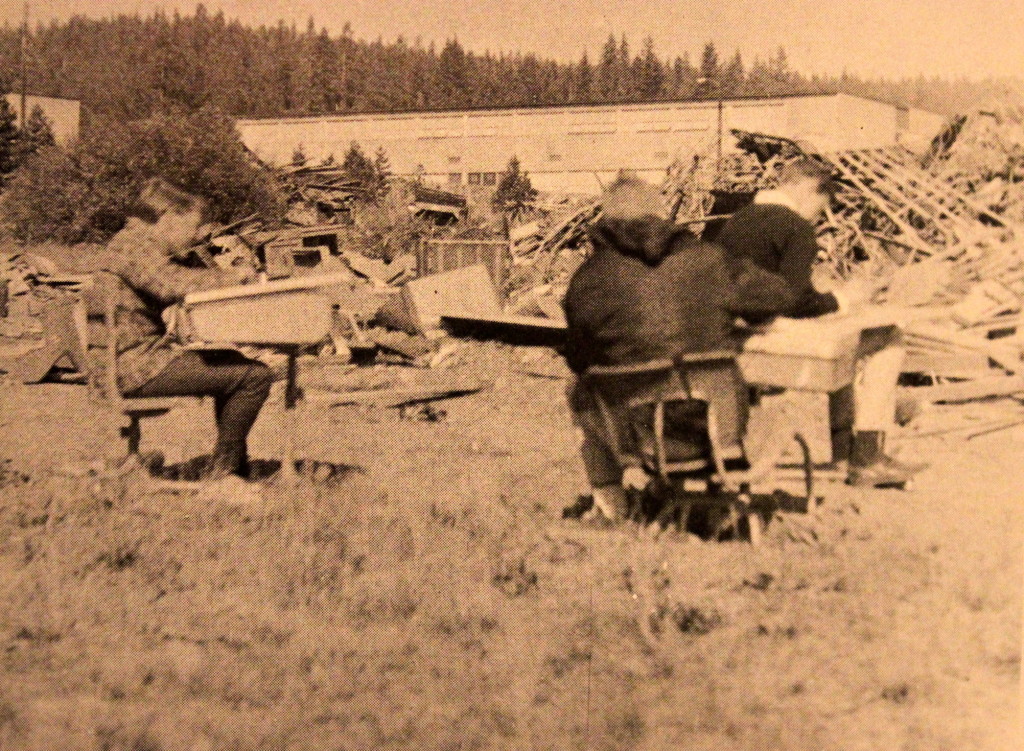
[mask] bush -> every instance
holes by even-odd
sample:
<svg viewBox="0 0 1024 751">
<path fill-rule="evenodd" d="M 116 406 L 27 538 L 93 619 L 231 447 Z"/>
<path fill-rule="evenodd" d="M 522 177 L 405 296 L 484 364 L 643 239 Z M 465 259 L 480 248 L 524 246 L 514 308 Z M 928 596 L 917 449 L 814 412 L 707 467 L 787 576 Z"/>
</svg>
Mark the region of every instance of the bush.
<svg viewBox="0 0 1024 751">
<path fill-rule="evenodd" d="M 512 156 L 492 199 L 492 206 L 496 211 L 507 214 L 513 219 L 517 219 L 528 211 L 532 206 L 536 199 L 538 192 L 534 189 L 527 173 L 521 170 L 520 163 L 516 156 Z"/>
<path fill-rule="evenodd" d="M 0 201 L 0 209 L 5 230 L 22 242 L 40 242 L 52 240 L 69 244 L 98 238 L 94 225 L 97 212 L 97 197 L 89 188 L 71 155 L 56 146 L 43 147 L 25 163 L 8 181 L 6 190 Z"/>
<path fill-rule="evenodd" d="M 108 122 L 92 127 L 68 153 L 55 146 L 42 147 L 11 178 L 0 205 L 6 228 L 22 241 L 56 240 L 61 242 L 104 241 L 121 228 L 143 182 L 156 175 L 208 201 L 210 208 L 209 220 L 227 223 L 255 213 L 269 220 L 279 219 L 284 210 L 284 198 L 273 175 L 259 164 L 243 146 L 230 118 L 210 108 L 193 113 L 169 112 L 148 119 L 124 123 Z"/>
<path fill-rule="evenodd" d="M 378 149 L 372 160 L 364 154 L 358 143 L 352 142 L 342 162 L 342 167 L 352 178 L 357 179 L 366 191 L 368 199 L 372 202 L 379 202 L 387 194 L 389 189 L 388 180 L 391 176 L 389 159 L 382 147 Z"/>
</svg>

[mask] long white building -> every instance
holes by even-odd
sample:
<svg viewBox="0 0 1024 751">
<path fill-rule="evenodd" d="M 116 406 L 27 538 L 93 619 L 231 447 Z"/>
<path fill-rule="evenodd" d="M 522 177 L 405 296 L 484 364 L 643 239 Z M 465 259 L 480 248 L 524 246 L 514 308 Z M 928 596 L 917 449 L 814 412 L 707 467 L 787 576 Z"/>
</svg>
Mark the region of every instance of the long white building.
<svg viewBox="0 0 1024 751">
<path fill-rule="evenodd" d="M 25 98 L 26 118 L 30 116 L 35 108 L 39 107 L 50 122 L 55 141 L 61 145 L 66 146 L 77 140 L 79 136 L 81 115 L 81 106 L 79 101 L 52 97 L 40 96 L 28 94 Z M 19 127 L 22 121 L 21 102 L 21 97 L 19 93 L 8 93 L 5 98 L 16 116 Z"/>
<path fill-rule="evenodd" d="M 383 147 L 395 175 L 421 175 L 427 181 L 449 185 L 494 185 L 511 157 L 516 155 L 537 189 L 595 191 L 624 167 L 657 179 L 677 156 L 690 154 L 697 145 L 715 144 L 721 131 L 726 149 L 730 145 L 729 129 L 737 128 L 805 141 L 823 151 L 869 148 L 902 143 L 915 150 L 925 147 L 945 121 L 937 114 L 843 94 L 831 94 L 688 102 L 663 102 L 647 104 L 588 105 L 241 120 L 236 123 L 245 144 L 264 161 L 277 165 L 288 164 L 298 149 L 314 163 L 333 155 L 339 161 L 354 141 L 369 155 Z"/>
</svg>

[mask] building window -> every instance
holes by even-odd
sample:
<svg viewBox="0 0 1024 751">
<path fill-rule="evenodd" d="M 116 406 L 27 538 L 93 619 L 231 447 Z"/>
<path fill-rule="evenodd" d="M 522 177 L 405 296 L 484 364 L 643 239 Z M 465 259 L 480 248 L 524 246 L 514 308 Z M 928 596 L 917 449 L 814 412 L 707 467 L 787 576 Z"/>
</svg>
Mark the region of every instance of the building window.
<svg viewBox="0 0 1024 751">
<path fill-rule="evenodd" d="M 492 186 L 496 185 L 497 181 L 497 173 L 493 172 L 482 173 L 482 184 L 486 186 Z"/>
<path fill-rule="evenodd" d="M 472 172 L 468 174 L 468 184 L 475 186 L 480 185 L 482 181 L 482 177 L 481 173 L 477 172 Z"/>
<path fill-rule="evenodd" d="M 449 157 L 449 162 L 453 164 L 455 164 L 460 163 L 461 159 L 461 156 L 457 155 L 452 155 L 450 156 Z"/>
<path fill-rule="evenodd" d="M 550 154 L 549 156 L 549 160 L 553 162 L 561 161 L 563 155 L 559 154 Z"/>
<path fill-rule="evenodd" d="M 462 181 L 462 174 L 457 172 L 455 173 L 449 173 L 448 178 L 448 183 L 451 185 L 461 185 Z"/>
</svg>

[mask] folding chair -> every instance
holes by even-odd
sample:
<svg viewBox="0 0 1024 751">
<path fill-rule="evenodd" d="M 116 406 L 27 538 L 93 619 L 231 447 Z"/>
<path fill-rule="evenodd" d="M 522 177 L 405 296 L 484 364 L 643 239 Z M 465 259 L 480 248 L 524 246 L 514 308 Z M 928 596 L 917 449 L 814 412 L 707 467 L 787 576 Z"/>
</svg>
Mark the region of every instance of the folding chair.
<svg viewBox="0 0 1024 751">
<path fill-rule="evenodd" d="M 771 473 L 785 445 L 751 465 L 743 443 L 747 417 L 747 390 L 732 351 L 716 351 L 622 366 L 593 366 L 585 372 L 582 383 L 592 396 L 600 412 L 608 446 L 620 467 L 638 466 L 654 477 L 664 504 L 656 520 L 664 524 L 673 520 L 684 529 L 694 506 L 704 506 L 718 513 L 718 521 L 712 525 L 711 536 L 717 540 L 728 534 L 739 537 L 744 532 L 753 545 L 759 542 L 764 525 L 775 510 L 805 510 L 813 492 L 810 457 L 806 442 L 797 433 L 794 437 L 803 451 L 806 497 L 784 508 L 778 494 L 754 497 L 750 487 Z M 703 482 L 704 493 L 687 491 L 686 481 Z"/>
</svg>

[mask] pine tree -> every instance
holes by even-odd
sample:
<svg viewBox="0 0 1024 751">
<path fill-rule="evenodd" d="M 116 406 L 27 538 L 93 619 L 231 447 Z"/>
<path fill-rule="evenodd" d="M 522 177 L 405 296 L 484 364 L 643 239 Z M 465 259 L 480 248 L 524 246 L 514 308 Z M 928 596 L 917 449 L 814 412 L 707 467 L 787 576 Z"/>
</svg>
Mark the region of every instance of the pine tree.
<svg viewBox="0 0 1024 751">
<path fill-rule="evenodd" d="M 618 72 L 615 99 L 619 101 L 630 101 L 636 89 L 636 83 L 632 73 L 629 42 L 623 33 L 620 43 L 616 66 Z"/>
<path fill-rule="evenodd" d="M 32 110 L 25 124 L 25 129 L 18 134 L 16 162 L 19 165 L 42 148 L 55 145 L 55 139 L 51 123 L 40 106 L 36 105 Z"/>
<path fill-rule="evenodd" d="M 374 172 L 372 161 L 366 156 L 357 142 L 353 141 L 343 159 L 341 167 L 353 178 L 360 181 L 366 187 L 370 189 Z"/>
<path fill-rule="evenodd" d="M 586 52 L 584 52 L 579 63 L 576 68 L 575 76 L 573 100 L 578 103 L 587 103 L 592 101 L 593 95 L 593 69 L 588 59 Z"/>
<path fill-rule="evenodd" d="M 376 201 L 386 196 L 390 189 L 389 180 L 391 176 L 391 168 L 390 161 L 383 147 L 379 147 L 375 153 L 373 163 L 373 194 Z"/>
<path fill-rule="evenodd" d="M 721 74 L 721 93 L 725 96 L 736 96 L 741 93 L 745 80 L 745 71 L 740 52 L 737 50 L 734 56 L 724 68 Z"/>
<path fill-rule="evenodd" d="M 466 56 L 464 50 L 457 40 L 453 39 L 448 41 L 437 60 L 438 82 L 438 89 L 443 106 L 452 108 L 465 107 L 468 102 L 468 90 L 467 81 L 468 77 Z"/>
<path fill-rule="evenodd" d="M 507 214 L 511 219 L 517 219 L 531 208 L 538 194 L 537 190 L 533 187 L 527 173 L 521 170 L 521 166 L 517 156 L 512 156 L 492 199 L 492 205 L 496 211 Z"/>
<path fill-rule="evenodd" d="M 644 42 L 644 49 L 640 67 L 639 92 L 642 101 L 654 101 L 662 97 L 665 77 L 663 68 L 654 51 L 653 38 L 647 37 Z"/>
<path fill-rule="evenodd" d="M 721 84 L 720 77 L 720 69 L 717 52 L 714 43 L 709 41 L 704 48 L 695 95 L 700 98 L 707 98 L 718 93 L 718 88 Z"/>
<path fill-rule="evenodd" d="M 19 131 L 16 124 L 17 116 L 4 95 L 0 94 L 0 179 L 14 171 L 18 165 L 19 137 Z"/>
<path fill-rule="evenodd" d="M 789 80 L 790 74 L 788 66 L 788 59 L 784 48 L 780 46 L 775 56 L 769 62 L 769 68 L 773 79 L 778 83 L 785 83 Z"/>
<path fill-rule="evenodd" d="M 600 99 L 604 101 L 612 101 L 615 97 L 619 86 L 618 67 L 618 46 L 614 35 L 610 34 L 604 45 L 598 66 L 597 85 L 597 92 Z"/>
</svg>

